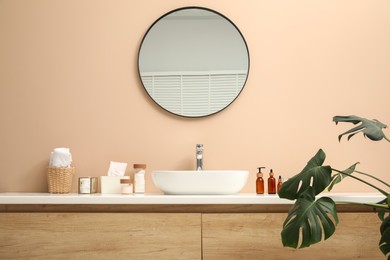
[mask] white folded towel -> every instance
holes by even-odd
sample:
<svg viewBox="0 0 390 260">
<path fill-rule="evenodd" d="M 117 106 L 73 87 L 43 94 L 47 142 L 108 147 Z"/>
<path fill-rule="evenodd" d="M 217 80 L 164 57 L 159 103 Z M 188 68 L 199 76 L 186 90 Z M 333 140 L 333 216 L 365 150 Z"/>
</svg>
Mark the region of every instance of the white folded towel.
<svg viewBox="0 0 390 260">
<path fill-rule="evenodd" d="M 72 162 L 72 156 L 70 152 L 69 148 L 55 148 L 53 152 L 51 152 L 50 163 L 49 161 L 49 166 L 58 167 L 70 167 L 70 166 Z"/>
<path fill-rule="evenodd" d="M 115 162 L 111 161 L 110 164 L 108 172 L 108 176 L 124 176 L 127 167 L 127 163 Z"/>
</svg>

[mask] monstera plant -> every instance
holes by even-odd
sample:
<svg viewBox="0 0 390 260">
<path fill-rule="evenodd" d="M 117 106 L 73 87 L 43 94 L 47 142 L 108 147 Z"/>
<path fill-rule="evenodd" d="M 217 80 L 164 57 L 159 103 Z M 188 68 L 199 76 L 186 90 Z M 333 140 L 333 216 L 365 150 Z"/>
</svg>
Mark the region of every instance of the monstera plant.
<svg viewBox="0 0 390 260">
<path fill-rule="evenodd" d="M 308 247 L 332 236 L 335 231 L 338 220 L 336 208 L 336 203 L 329 197 L 323 196 L 317 199 L 316 196 L 328 188 L 328 192 L 337 184 L 346 178 L 352 178 L 380 192 L 384 196 L 383 200 L 373 204 L 367 203 L 357 203 L 376 209 L 378 216 L 382 222 L 380 228 L 381 238 L 379 242 L 379 248 L 390 260 L 390 196 L 388 192 L 361 178 L 362 175 L 374 182 L 390 188 L 389 184 L 369 174 L 356 170 L 358 162 L 344 170 L 338 170 L 328 165 L 324 165 L 326 155 L 321 148 L 309 161 L 302 171 L 284 183 L 279 192 L 279 197 L 291 200 L 295 200 L 295 204 L 291 208 L 283 225 L 283 229 L 281 233 L 282 242 L 285 247 L 301 248 Z M 348 135 L 348 140 L 357 133 L 362 132 L 364 136 L 374 141 L 385 140 L 390 142 L 382 130 L 388 126 L 376 120 L 370 120 L 355 116 L 336 116 L 332 119 L 336 124 L 340 122 L 347 122 L 352 123 L 357 126 L 339 135 L 339 142 L 344 135 Z"/>
</svg>

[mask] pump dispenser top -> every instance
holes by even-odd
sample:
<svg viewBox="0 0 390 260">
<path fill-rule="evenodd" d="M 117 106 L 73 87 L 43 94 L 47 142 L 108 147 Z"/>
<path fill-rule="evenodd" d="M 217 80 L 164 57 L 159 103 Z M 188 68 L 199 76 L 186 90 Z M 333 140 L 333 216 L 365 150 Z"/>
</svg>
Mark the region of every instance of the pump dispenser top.
<svg viewBox="0 0 390 260">
<path fill-rule="evenodd" d="M 261 169 L 265 169 L 265 167 L 258 167 L 258 171 L 259 170 L 257 174 L 257 177 L 263 177 L 263 172 L 262 174 Z"/>
</svg>

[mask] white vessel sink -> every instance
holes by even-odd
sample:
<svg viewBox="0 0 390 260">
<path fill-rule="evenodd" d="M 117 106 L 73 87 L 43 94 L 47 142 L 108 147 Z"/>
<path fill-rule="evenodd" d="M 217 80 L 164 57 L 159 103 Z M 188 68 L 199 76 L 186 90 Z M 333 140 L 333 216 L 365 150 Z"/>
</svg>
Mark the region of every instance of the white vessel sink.
<svg viewBox="0 0 390 260">
<path fill-rule="evenodd" d="M 238 193 L 244 186 L 247 182 L 249 173 L 248 171 L 210 170 L 206 170 L 202 171 L 152 171 L 152 178 L 154 183 L 164 194 L 173 195 L 229 195 Z"/>
</svg>

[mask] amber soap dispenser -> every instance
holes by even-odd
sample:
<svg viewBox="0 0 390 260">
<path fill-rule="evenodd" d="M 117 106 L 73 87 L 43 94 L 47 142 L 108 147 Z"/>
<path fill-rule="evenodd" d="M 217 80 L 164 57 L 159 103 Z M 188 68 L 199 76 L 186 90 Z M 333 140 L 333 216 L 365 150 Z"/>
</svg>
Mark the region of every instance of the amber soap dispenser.
<svg viewBox="0 0 390 260">
<path fill-rule="evenodd" d="M 271 169 L 269 174 L 268 183 L 268 194 L 276 194 L 276 179 L 275 181 L 273 170 Z"/>
<path fill-rule="evenodd" d="M 261 169 L 266 168 L 264 167 L 258 167 L 259 172 L 257 173 L 256 186 L 256 193 L 259 194 L 264 194 L 264 187 L 263 172 L 262 174 Z"/>
</svg>

